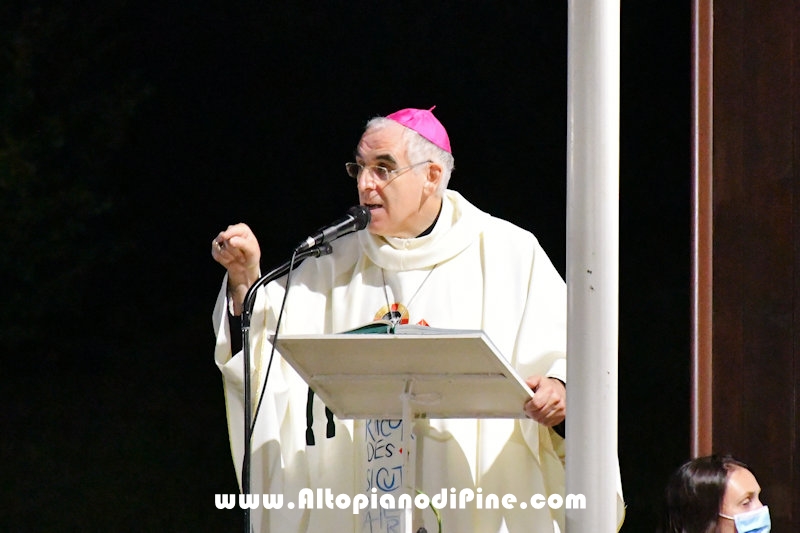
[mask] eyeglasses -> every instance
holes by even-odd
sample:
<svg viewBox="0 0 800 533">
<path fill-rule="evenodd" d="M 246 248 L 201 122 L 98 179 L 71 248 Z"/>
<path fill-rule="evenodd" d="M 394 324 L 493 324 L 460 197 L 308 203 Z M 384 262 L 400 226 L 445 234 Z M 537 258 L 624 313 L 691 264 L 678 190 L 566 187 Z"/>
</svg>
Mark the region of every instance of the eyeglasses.
<svg viewBox="0 0 800 533">
<path fill-rule="evenodd" d="M 382 166 L 370 165 L 371 166 L 362 165 L 357 163 L 351 162 L 345 164 L 346 170 L 349 176 L 357 180 L 363 170 L 368 169 L 376 180 L 384 184 L 397 177 L 402 173 L 415 167 L 424 164 L 432 163 L 431 159 L 404 167 L 390 170 Z"/>
</svg>

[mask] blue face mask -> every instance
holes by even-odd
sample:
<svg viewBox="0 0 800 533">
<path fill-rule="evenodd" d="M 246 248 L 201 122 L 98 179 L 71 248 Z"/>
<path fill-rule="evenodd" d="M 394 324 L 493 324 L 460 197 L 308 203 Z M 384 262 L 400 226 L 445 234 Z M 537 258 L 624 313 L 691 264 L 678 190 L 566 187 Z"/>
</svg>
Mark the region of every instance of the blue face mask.
<svg viewBox="0 0 800 533">
<path fill-rule="evenodd" d="M 769 533 L 771 529 L 771 522 L 768 507 L 763 505 L 761 508 L 751 511 L 730 516 L 719 513 L 719 516 L 733 520 L 736 528 L 737 533 Z"/>
</svg>

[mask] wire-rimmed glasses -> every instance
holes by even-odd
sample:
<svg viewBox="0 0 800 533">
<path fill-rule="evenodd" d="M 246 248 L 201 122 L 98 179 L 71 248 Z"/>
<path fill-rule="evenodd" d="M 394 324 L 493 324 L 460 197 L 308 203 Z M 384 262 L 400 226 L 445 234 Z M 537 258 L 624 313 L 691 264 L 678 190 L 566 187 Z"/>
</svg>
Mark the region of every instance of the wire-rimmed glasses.
<svg viewBox="0 0 800 533">
<path fill-rule="evenodd" d="M 373 177 L 379 182 L 384 184 L 397 177 L 402 173 L 415 167 L 424 164 L 432 163 L 431 159 L 397 169 L 390 170 L 385 167 L 378 165 L 364 165 L 353 162 L 349 162 L 345 164 L 347 174 L 351 177 L 357 180 L 363 170 L 368 169 Z"/>
</svg>

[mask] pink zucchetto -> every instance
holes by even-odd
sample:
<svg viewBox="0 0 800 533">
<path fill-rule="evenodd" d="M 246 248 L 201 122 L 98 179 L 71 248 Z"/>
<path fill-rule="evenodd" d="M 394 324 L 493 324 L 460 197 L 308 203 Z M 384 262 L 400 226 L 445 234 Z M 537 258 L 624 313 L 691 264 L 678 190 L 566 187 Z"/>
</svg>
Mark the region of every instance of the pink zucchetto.
<svg viewBox="0 0 800 533">
<path fill-rule="evenodd" d="M 438 119 L 431 113 L 436 106 L 434 106 L 427 110 L 408 108 L 400 110 L 385 117 L 415 131 L 434 144 L 449 153 L 452 153 L 449 138 L 445 129 Z"/>
</svg>

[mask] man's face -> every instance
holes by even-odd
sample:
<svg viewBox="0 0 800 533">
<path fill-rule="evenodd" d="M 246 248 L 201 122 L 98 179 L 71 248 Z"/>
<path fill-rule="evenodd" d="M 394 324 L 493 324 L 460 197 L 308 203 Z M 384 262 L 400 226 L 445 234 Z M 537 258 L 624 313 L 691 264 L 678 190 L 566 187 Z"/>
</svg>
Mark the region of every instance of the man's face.
<svg viewBox="0 0 800 533">
<path fill-rule="evenodd" d="M 427 228 L 433 221 L 438 210 L 438 203 L 435 211 L 431 217 L 431 197 L 435 192 L 435 185 L 429 179 L 429 165 L 422 164 L 389 176 L 385 182 L 379 181 L 369 169 L 363 170 L 357 179 L 359 199 L 360 203 L 370 208 L 371 220 L 368 229 L 371 233 L 383 236 L 407 238 L 415 237 Z M 408 160 L 402 136 L 405 127 L 392 123 L 384 127 L 367 129 L 361 138 L 356 151 L 356 162 L 367 167 L 374 166 L 382 166 L 390 171 L 407 167 L 421 162 Z"/>
</svg>

